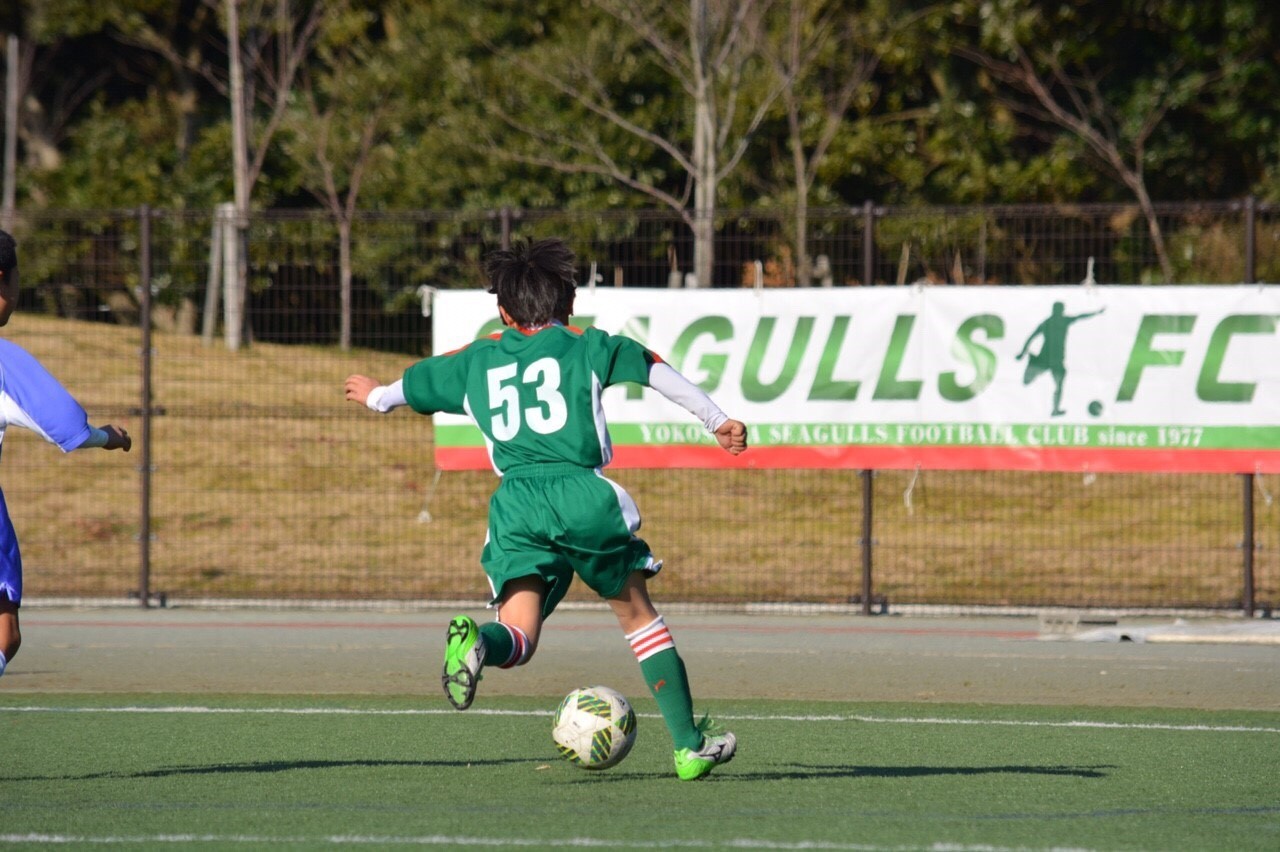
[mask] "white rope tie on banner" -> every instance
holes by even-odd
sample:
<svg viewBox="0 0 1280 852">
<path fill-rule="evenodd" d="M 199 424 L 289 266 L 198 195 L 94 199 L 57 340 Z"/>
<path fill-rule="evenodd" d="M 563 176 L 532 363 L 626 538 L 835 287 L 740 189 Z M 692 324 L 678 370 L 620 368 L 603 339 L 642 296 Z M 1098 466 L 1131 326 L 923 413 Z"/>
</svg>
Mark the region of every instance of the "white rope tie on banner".
<svg viewBox="0 0 1280 852">
<path fill-rule="evenodd" d="M 907 510 L 908 516 L 914 515 L 914 510 L 912 500 L 913 491 L 920 477 L 921 466 L 917 463 L 912 477 L 904 493 L 904 504 Z"/>
<path fill-rule="evenodd" d="M 1271 507 L 1273 500 L 1273 496 L 1267 489 L 1265 485 L 1263 476 L 1260 465 L 1255 465 L 1255 481 L 1259 490 L 1263 497 L 1264 502 L 1267 507 Z"/>
<path fill-rule="evenodd" d="M 433 480 L 424 501 L 424 506 L 418 516 L 418 523 L 429 523 L 433 521 L 433 517 L 429 510 L 429 506 L 433 497 L 441 477 L 442 471 L 438 466 L 435 470 Z"/>
<path fill-rule="evenodd" d="M 1087 262 L 1087 270 L 1086 277 L 1081 281 L 1081 285 L 1087 289 L 1093 289 L 1097 284 L 1094 272 L 1095 260 L 1091 255 Z"/>
</svg>

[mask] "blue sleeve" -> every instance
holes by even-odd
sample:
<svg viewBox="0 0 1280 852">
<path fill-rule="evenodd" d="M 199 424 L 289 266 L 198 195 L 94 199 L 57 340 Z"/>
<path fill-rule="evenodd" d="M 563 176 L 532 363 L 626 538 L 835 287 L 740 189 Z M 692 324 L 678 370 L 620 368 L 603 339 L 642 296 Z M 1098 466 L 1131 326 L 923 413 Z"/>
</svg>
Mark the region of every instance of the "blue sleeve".
<svg viewBox="0 0 1280 852">
<path fill-rule="evenodd" d="M 91 433 L 86 412 L 62 385 L 27 351 L 7 340 L 0 340 L 0 392 L 6 399 L 6 408 L 17 413 L 17 419 L 10 417 L 10 422 L 34 430 L 66 452 L 76 449 L 88 439 Z"/>
</svg>

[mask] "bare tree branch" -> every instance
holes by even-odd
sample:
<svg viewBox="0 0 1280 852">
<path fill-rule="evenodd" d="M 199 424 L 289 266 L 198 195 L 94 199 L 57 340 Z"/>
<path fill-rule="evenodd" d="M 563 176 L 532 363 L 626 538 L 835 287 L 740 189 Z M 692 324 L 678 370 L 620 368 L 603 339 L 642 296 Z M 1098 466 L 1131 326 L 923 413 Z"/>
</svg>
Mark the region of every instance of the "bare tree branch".
<svg viewBox="0 0 1280 852">
<path fill-rule="evenodd" d="M 546 167 L 565 174 L 591 174 L 607 177 L 651 197 L 685 216 L 690 193 L 688 183 L 682 197 L 676 197 L 647 182 L 635 177 L 620 166 L 598 145 L 586 145 L 577 139 L 551 135 L 537 127 L 521 121 L 499 109 L 498 114 L 502 121 L 518 131 L 549 146 L 553 144 L 568 146 L 593 162 L 576 162 L 539 155 L 530 155 L 505 149 L 495 144 L 491 146 L 493 153 L 504 158 L 530 165 Z"/>
<path fill-rule="evenodd" d="M 623 116 L 610 104 L 586 96 L 581 87 L 575 86 L 537 65 L 518 56 L 513 58 L 521 70 L 551 86 L 554 90 L 578 103 L 586 109 L 635 137 L 658 148 L 671 157 L 684 169 L 693 170 L 692 162 L 682 150 L 665 137 L 638 125 Z M 578 69 L 587 79 L 588 87 L 597 92 L 603 92 L 605 87 L 592 71 L 579 65 Z M 487 41 L 485 46 L 497 53 L 498 47 Z"/>
<path fill-rule="evenodd" d="M 593 5 L 605 12 L 612 15 L 640 36 L 662 59 L 672 76 L 679 81 L 686 94 L 691 96 L 695 93 L 693 83 L 693 73 L 688 52 L 668 39 L 657 29 L 647 11 L 635 0 L 592 0 Z"/>
</svg>

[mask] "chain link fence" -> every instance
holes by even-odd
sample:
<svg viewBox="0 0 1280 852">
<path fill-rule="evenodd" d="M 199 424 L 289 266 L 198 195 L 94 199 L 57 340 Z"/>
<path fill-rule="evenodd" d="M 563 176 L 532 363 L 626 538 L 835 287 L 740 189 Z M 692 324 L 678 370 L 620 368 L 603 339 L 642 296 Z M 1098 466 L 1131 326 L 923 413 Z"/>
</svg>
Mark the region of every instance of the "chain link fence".
<svg viewBox="0 0 1280 852">
<path fill-rule="evenodd" d="M 692 260 L 689 228 L 675 215 L 639 212 L 501 211 L 362 215 L 352 223 L 350 297 L 344 300 L 338 228 L 322 215 L 274 212 L 254 215 L 243 230 L 246 275 L 237 346 L 229 346 L 225 224 L 215 214 L 138 210 L 20 215 L 15 224 L 24 282 L 20 308 L 4 335 L 34 352 L 86 407 L 94 423 L 123 423 L 136 438 L 131 455 L 83 451 L 66 456 L 23 429 L 8 430 L 0 475 L 23 546 L 28 599 L 97 598 L 367 602 L 480 601 L 488 593 L 478 562 L 493 475 L 435 470 L 430 420 L 403 411 L 381 417 L 343 401 L 342 382 L 353 371 L 389 380 L 431 349 L 430 288 L 479 286 L 482 253 L 518 237 L 565 236 L 576 247 L 585 286 L 684 286 Z M 1277 487 L 1260 476 L 921 471 L 777 470 L 741 471 L 618 470 L 610 474 L 636 497 L 646 521 L 643 534 L 669 566 L 658 581 L 663 600 L 736 605 L 772 603 L 882 611 L 896 606 L 1186 608 L 1268 613 L 1280 598 Z M 861 286 L 1070 283 L 1091 277 L 1102 286 L 1164 282 L 1153 230 L 1135 208 L 1118 205 L 897 209 L 871 205 L 807 212 L 805 258 L 794 257 L 795 215 L 723 212 L 717 222 L 715 286 Z M 1158 231 L 1179 283 L 1280 281 L 1280 212 L 1246 201 L 1158 206 Z"/>
</svg>

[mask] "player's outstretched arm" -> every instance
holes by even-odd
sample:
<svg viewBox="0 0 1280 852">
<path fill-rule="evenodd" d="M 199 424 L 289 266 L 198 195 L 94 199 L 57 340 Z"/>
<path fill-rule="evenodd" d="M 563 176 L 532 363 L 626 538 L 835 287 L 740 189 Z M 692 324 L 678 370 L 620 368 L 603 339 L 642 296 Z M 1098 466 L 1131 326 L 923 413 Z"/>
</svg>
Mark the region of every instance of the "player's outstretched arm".
<svg viewBox="0 0 1280 852">
<path fill-rule="evenodd" d="M 381 384 L 372 378 L 362 375 L 354 374 L 347 378 L 344 385 L 346 399 L 363 405 L 367 404 L 369 394 Z"/>
<path fill-rule="evenodd" d="M 715 430 L 714 434 L 720 446 L 732 455 L 739 455 L 747 450 L 747 429 L 744 423 L 733 419 L 728 419 Z"/>
<path fill-rule="evenodd" d="M 389 385 L 382 385 L 372 378 L 360 375 L 352 375 L 346 380 L 345 387 L 346 399 L 363 404 L 371 410 L 384 414 L 408 404 L 404 394 L 402 378 Z"/>
<path fill-rule="evenodd" d="M 109 425 L 101 427 L 102 431 L 106 433 L 107 438 L 103 448 L 107 450 L 121 449 L 126 452 L 130 451 L 132 443 L 132 439 L 124 429 Z"/>
</svg>

